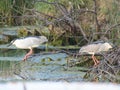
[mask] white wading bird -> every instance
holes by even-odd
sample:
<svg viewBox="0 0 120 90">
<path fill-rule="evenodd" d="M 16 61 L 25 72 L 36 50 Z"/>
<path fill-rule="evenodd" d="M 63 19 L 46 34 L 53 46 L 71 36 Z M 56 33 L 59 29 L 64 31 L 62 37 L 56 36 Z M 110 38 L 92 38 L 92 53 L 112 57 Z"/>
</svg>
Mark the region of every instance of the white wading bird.
<svg viewBox="0 0 120 90">
<path fill-rule="evenodd" d="M 111 47 L 112 49 L 112 45 L 110 43 L 106 42 L 96 42 L 92 44 L 91 44 L 81 47 L 81 49 L 79 51 L 80 54 L 86 53 L 92 55 L 92 58 L 94 62 L 94 66 L 98 65 L 99 63 L 98 59 L 94 56 L 96 54 L 101 52 L 108 51 Z"/>
<path fill-rule="evenodd" d="M 31 55 L 32 55 L 33 51 L 32 48 L 37 47 L 42 44 L 49 41 L 48 40 L 45 36 L 32 36 L 30 37 L 23 38 L 12 40 L 11 43 L 7 46 L 10 46 L 12 44 L 16 46 L 17 48 L 24 49 L 30 49 L 30 51 L 25 55 L 23 59 L 24 61 L 28 59 L 27 58 Z"/>
</svg>

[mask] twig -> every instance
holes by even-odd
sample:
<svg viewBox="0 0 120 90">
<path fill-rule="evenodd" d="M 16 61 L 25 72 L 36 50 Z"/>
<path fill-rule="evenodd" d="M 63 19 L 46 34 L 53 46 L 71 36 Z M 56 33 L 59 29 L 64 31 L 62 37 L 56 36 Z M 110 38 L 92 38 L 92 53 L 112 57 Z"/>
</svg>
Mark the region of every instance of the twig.
<svg viewBox="0 0 120 90">
<path fill-rule="evenodd" d="M 81 24 L 80 26 L 77 22 L 76 24 L 75 22 L 76 26 L 78 26 L 85 40 L 89 42 L 89 41 L 86 36 L 86 35 L 83 30 L 81 26 Z"/>
<path fill-rule="evenodd" d="M 116 27 L 120 25 L 120 23 L 116 24 L 115 24 L 106 30 L 105 34 L 106 36 L 107 32 L 111 30 L 111 29 Z"/>
<path fill-rule="evenodd" d="M 96 26 L 96 31 L 98 32 L 100 30 L 100 26 L 98 22 L 97 13 L 97 1 L 96 0 L 92 0 L 94 1 L 94 12 L 95 16 L 94 14 L 95 18 Z"/>
<path fill-rule="evenodd" d="M 114 78 L 118 80 L 120 80 L 120 78 L 112 74 L 107 71 L 99 69 L 97 70 L 105 73 Z"/>
<path fill-rule="evenodd" d="M 80 13 L 88 12 L 91 13 L 95 14 L 97 13 L 93 10 L 89 10 L 83 9 L 78 9 L 80 10 L 76 10 Z"/>
</svg>

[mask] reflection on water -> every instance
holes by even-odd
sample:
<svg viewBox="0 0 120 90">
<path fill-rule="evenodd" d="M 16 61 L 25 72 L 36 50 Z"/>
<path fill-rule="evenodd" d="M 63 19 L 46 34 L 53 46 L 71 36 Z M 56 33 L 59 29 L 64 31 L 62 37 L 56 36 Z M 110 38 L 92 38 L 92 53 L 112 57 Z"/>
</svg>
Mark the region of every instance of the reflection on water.
<svg viewBox="0 0 120 90">
<path fill-rule="evenodd" d="M 17 49 L 10 49 L 12 50 L 8 49 L 0 49 L 0 57 L 19 57 L 25 54 L 27 50 Z"/>
<path fill-rule="evenodd" d="M 0 80 L 13 80 L 18 78 L 14 75 L 15 69 L 15 64 L 18 62 L 14 61 L 0 61 Z"/>
<path fill-rule="evenodd" d="M 14 74 L 14 73 L 16 70 L 16 65 L 18 62 L 19 64 L 19 60 L 20 62 L 23 57 L 23 54 L 25 54 L 25 50 L 15 49 L 10 49 L 12 50 L 8 49 L 3 48 L 3 50 L 1 47 L 0 52 L 0 80 L 10 80 L 21 79 Z M 20 66 L 18 63 L 17 67 L 18 68 L 19 67 L 20 69 Z"/>
<path fill-rule="evenodd" d="M 7 80 L 19 80 L 23 79 L 28 80 L 34 80 L 51 81 L 59 81 L 63 80 L 70 81 L 81 81 L 82 79 L 82 77 L 85 73 L 79 71 L 79 73 L 76 68 L 74 70 L 74 67 L 69 68 L 69 70 L 68 71 L 67 62 L 66 58 L 69 56 L 65 53 L 61 53 L 55 52 L 56 53 L 48 52 L 43 52 L 39 53 L 41 50 L 38 49 L 38 52 L 30 57 L 26 62 L 22 61 L 23 58 L 25 54 L 28 50 L 16 49 L 2 49 L 1 47 L 0 52 L 0 81 Z"/>
</svg>

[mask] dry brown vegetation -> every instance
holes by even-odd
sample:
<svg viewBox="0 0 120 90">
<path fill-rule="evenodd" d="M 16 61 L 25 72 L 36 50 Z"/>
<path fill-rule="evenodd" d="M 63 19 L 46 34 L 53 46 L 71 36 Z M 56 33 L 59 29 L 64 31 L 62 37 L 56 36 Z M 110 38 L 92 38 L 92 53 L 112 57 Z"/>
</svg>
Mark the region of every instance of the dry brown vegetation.
<svg viewBox="0 0 120 90">
<path fill-rule="evenodd" d="M 53 41 L 52 44 L 57 45 L 82 45 L 86 43 L 93 42 L 91 41 L 97 40 L 104 36 L 106 37 L 113 42 L 116 42 L 118 45 L 119 39 L 119 27 L 120 23 L 119 20 L 119 10 L 120 2 L 117 0 L 75 0 L 77 1 L 69 0 L 64 0 L 60 1 L 48 0 L 49 1 L 43 0 L 35 0 L 37 1 L 32 0 L 28 1 L 22 0 L 18 2 L 17 0 L 14 0 L 14 2 L 11 0 L 11 2 L 4 1 L 0 1 L 1 6 L 0 13 L 1 13 L 0 17 L 1 19 L 0 24 L 2 27 L 7 25 L 8 26 L 20 26 L 31 25 L 40 27 L 39 31 L 45 27 L 47 27 L 50 32 L 51 41 Z M 4 6 L 2 6 L 3 2 L 6 3 Z"/>
</svg>

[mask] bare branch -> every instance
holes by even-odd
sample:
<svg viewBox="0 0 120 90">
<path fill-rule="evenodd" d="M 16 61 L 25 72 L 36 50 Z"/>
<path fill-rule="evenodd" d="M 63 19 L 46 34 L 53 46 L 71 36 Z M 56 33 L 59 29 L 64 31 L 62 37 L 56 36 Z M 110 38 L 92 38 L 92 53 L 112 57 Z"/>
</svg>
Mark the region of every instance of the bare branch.
<svg viewBox="0 0 120 90">
<path fill-rule="evenodd" d="M 120 23 L 116 24 L 115 24 L 106 30 L 105 34 L 109 33 L 107 32 L 114 28 L 118 26 L 120 26 Z"/>
<path fill-rule="evenodd" d="M 38 2 L 43 2 L 49 4 L 51 4 L 55 6 L 60 10 L 62 14 L 67 14 L 67 10 L 65 6 L 62 4 L 58 2 L 51 2 L 44 0 L 35 0 Z"/>
<path fill-rule="evenodd" d="M 97 33 L 100 29 L 100 26 L 98 22 L 97 13 L 97 1 L 96 0 L 92 0 L 94 1 L 94 12 L 95 16 L 96 28 Z"/>
<path fill-rule="evenodd" d="M 80 13 L 88 12 L 91 13 L 95 14 L 97 13 L 93 10 L 83 9 L 78 9 L 80 10 L 76 10 Z"/>
<path fill-rule="evenodd" d="M 89 42 L 89 41 L 86 36 L 86 35 L 83 30 L 81 26 L 81 24 L 80 26 L 77 22 L 76 25 L 77 26 L 78 26 L 85 40 Z"/>
</svg>

